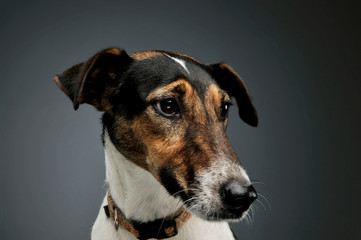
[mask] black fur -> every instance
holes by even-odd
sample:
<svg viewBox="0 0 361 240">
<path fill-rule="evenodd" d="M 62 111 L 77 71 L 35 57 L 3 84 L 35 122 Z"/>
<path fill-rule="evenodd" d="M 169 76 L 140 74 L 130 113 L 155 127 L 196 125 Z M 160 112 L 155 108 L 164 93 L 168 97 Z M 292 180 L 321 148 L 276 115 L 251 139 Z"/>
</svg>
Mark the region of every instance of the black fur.
<svg viewBox="0 0 361 240">
<path fill-rule="evenodd" d="M 75 111 L 81 103 L 87 103 L 94 106 L 101 111 L 105 111 L 106 107 L 102 104 L 102 99 L 111 97 L 109 89 L 111 88 L 115 89 L 119 83 L 119 76 L 121 76 L 124 71 L 133 60 L 127 55 L 125 51 L 119 50 L 119 54 L 110 53 L 111 49 L 107 49 L 100 52 L 85 62 L 77 64 L 73 66 L 61 74 L 57 75 L 58 79 L 57 83 L 60 87 L 72 101 Z"/>
<path fill-rule="evenodd" d="M 214 64 L 209 66 L 210 72 L 214 77 L 219 86 L 227 92 L 230 96 L 235 97 L 238 105 L 239 113 L 240 118 L 248 124 L 255 127 L 258 125 L 258 118 L 257 113 L 247 89 L 242 79 L 228 66 L 224 64 Z"/>
<path fill-rule="evenodd" d="M 140 237 L 138 239 L 142 240 L 153 239 L 153 238 L 160 239 L 165 239 L 177 235 L 178 231 L 176 222 L 172 219 L 168 220 L 169 219 L 158 219 L 151 222 L 142 223 L 142 222 L 133 221 L 132 223 L 135 229 L 137 229 L 139 232 Z M 166 229 L 171 227 L 175 229 L 172 236 L 170 236 L 166 233 Z"/>
<path fill-rule="evenodd" d="M 176 196 L 180 196 L 184 201 L 188 198 L 185 193 L 183 188 L 181 186 L 176 179 L 174 174 L 172 173 L 170 169 L 163 168 L 162 170 L 161 168 L 158 174 L 163 185 L 169 193 L 171 195 Z"/>
</svg>

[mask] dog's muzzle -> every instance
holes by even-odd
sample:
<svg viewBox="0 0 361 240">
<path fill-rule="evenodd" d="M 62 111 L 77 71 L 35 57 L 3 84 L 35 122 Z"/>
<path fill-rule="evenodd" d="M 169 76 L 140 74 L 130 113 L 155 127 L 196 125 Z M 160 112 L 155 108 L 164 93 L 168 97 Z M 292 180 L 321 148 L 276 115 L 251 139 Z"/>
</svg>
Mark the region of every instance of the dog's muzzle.
<svg viewBox="0 0 361 240">
<path fill-rule="evenodd" d="M 187 207 L 199 216 L 207 220 L 215 221 L 224 220 L 237 221 L 246 216 L 246 212 L 257 198 L 257 193 L 243 168 L 242 168 L 240 164 L 234 161 L 228 161 L 224 160 L 221 165 L 219 160 L 217 163 L 200 173 L 196 178 L 195 184 L 191 185 L 191 188 L 196 189 L 193 192 L 192 200 L 188 202 Z"/>
</svg>

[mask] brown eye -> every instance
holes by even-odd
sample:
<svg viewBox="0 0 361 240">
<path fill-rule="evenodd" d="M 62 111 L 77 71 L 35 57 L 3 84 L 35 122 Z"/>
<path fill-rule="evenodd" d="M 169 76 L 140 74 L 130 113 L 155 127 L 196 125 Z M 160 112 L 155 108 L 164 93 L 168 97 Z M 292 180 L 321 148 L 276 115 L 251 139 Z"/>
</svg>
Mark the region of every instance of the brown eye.
<svg viewBox="0 0 361 240">
<path fill-rule="evenodd" d="M 223 103 L 221 107 L 220 114 L 221 112 L 221 118 L 223 122 L 226 118 L 227 118 L 230 105 L 232 104 L 229 103 Z"/>
<path fill-rule="evenodd" d="M 155 108 L 162 114 L 167 117 L 178 116 L 180 112 L 179 106 L 176 99 L 172 98 L 169 98 L 159 101 L 155 104 Z"/>
</svg>

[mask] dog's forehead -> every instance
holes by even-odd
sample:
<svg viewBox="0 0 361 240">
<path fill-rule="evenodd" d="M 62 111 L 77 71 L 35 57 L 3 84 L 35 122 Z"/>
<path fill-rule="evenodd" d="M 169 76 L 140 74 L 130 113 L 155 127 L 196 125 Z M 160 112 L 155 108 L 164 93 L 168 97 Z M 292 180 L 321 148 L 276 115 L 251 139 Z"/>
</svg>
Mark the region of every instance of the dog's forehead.
<svg viewBox="0 0 361 240">
<path fill-rule="evenodd" d="M 158 88 L 166 85 L 180 79 L 184 79 L 189 82 L 192 87 L 201 95 L 205 93 L 206 89 L 212 84 L 216 84 L 212 77 L 207 66 L 185 55 L 167 52 L 155 51 L 152 52 L 136 53 L 135 57 L 136 61 L 133 62 L 126 75 L 126 81 L 133 81 L 134 86 L 138 88 L 138 92 L 144 100 L 153 91 Z"/>
</svg>

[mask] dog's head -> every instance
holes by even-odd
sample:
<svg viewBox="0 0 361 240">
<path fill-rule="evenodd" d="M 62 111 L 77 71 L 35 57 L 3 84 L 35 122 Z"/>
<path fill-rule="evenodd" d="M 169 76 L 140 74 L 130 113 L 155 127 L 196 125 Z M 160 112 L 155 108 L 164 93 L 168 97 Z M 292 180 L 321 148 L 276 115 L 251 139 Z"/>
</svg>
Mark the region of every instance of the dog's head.
<svg viewBox="0 0 361 240">
<path fill-rule="evenodd" d="M 121 153 L 140 167 L 150 172 L 166 189 L 173 197 L 180 197 L 190 211 L 205 219 L 212 220 L 220 220 L 241 219 L 257 195 L 225 134 L 228 121 L 228 109 L 231 104 L 231 97 L 235 97 L 239 110 L 239 117 L 252 126 L 257 126 L 258 118 L 247 89 L 241 78 L 226 64 L 205 65 L 183 54 L 159 51 L 152 51 L 135 53 L 129 56 L 125 51 L 114 48 L 103 50 L 84 63 L 77 64 L 55 78 L 56 83 L 72 101 L 76 110 L 81 103 L 87 103 L 104 112 L 103 122 L 113 144 Z"/>
</svg>

